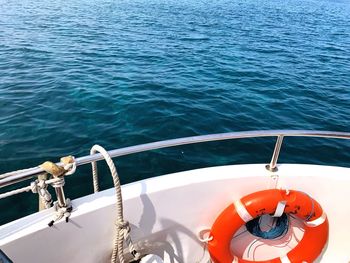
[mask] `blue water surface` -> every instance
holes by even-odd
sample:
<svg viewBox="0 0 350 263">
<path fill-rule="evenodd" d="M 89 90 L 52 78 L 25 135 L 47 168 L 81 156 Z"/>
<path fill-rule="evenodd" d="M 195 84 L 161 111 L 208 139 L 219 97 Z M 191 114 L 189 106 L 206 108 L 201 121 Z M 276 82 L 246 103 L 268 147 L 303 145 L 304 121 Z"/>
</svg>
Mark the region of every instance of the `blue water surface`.
<svg viewBox="0 0 350 263">
<path fill-rule="evenodd" d="M 54 0 L 0 0 L 0 173 L 38 165 L 46 160 L 56 161 L 62 156 L 70 154 L 80 156 L 88 154 L 91 146 L 97 143 L 109 149 L 166 139 L 203 134 L 262 129 L 304 129 L 350 131 L 350 2 L 338 0 L 219 0 L 215 1 L 203 0 Z M 167 173 L 208 166 L 242 163 L 269 163 L 275 139 L 251 139 L 239 141 L 209 143 L 192 146 L 186 146 L 123 157 L 116 160 L 122 182 L 126 183 Z M 280 162 L 330 164 L 350 167 L 350 143 L 331 139 L 285 139 Z M 37 197 L 29 193 L 0 201 L 0 224 L 35 211 Z M 90 167 L 81 167 L 78 173 L 67 178 L 66 195 L 72 199 L 92 192 Z M 102 190 L 111 187 L 113 182 L 101 164 Z"/>
</svg>

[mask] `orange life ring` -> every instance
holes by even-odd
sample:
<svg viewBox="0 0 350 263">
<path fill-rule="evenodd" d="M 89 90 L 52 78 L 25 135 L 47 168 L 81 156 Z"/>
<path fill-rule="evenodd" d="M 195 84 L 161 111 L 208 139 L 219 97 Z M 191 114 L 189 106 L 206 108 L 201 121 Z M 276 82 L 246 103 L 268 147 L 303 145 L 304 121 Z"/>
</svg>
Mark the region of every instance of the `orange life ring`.
<svg viewBox="0 0 350 263">
<path fill-rule="evenodd" d="M 231 263 L 235 262 L 244 263 L 252 263 L 252 261 L 241 259 L 231 253 L 230 248 L 230 244 L 233 236 L 242 225 L 251 220 L 265 214 L 274 214 L 274 213 L 279 202 L 286 201 L 286 204 L 284 212 L 288 214 L 293 214 L 305 222 L 305 231 L 303 237 L 296 247 L 290 251 L 282 258 L 277 258 L 258 262 L 262 263 L 294 262 L 299 263 L 304 261 L 309 263 L 314 261 L 321 253 L 327 241 L 329 228 L 327 216 L 323 211 L 319 203 L 303 192 L 291 190 L 290 191 L 274 189 L 256 192 L 248 195 L 228 206 L 218 217 L 214 223 L 210 231 L 212 238 L 208 243 L 208 249 L 212 260 L 216 263 Z"/>
</svg>

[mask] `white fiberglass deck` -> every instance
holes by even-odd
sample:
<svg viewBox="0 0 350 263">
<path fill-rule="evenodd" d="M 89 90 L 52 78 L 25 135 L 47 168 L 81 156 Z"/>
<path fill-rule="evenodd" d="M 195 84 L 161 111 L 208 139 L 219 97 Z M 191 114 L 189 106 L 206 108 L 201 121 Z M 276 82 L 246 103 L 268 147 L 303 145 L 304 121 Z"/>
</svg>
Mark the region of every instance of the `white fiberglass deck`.
<svg viewBox="0 0 350 263">
<path fill-rule="evenodd" d="M 141 252 L 158 254 L 167 262 L 208 262 L 208 255 L 197 236 L 200 230 L 210 228 L 216 218 L 224 208 L 235 200 L 253 192 L 276 187 L 299 190 L 307 193 L 319 202 L 328 216 L 330 227 L 329 239 L 325 251 L 319 258 L 318 262 L 350 262 L 350 243 L 348 239 L 350 231 L 348 220 L 350 213 L 350 206 L 347 201 L 350 185 L 350 168 L 310 165 L 295 165 L 287 164 L 279 165 L 277 173 L 268 172 L 263 164 L 214 167 L 183 172 L 140 181 L 123 186 L 124 210 L 125 217 L 132 225 L 132 237 Z M 47 225 L 53 215 L 51 209 L 28 216 L 0 227 L 0 247 L 13 262 L 86 262 L 109 262 L 113 246 L 115 207 L 114 189 L 110 189 L 72 201 L 74 210 L 68 224 L 62 221 L 58 222 L 50 229 Z M 247 247 L 255 246 L 248 259 L 264 257 L 264 246 L 259 246 L 258 242 L 252 245 L 253 236 L 241 239 L 237 238 L 232 241 L 233 250 L 247 258 Z M 274 247 L 275 254 L 281 253 L 280 248 Z"/>
</svg>

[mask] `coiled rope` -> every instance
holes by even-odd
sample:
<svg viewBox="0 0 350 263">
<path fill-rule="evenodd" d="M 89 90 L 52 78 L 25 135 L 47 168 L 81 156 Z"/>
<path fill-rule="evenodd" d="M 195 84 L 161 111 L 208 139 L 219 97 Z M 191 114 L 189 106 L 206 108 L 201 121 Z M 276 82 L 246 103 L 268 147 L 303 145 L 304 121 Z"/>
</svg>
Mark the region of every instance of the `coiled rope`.
<svg viewBox="0 0 350 263">
<path fill-rule="evenodd" d="M 275 224 L 271 227 L 271 229 L 267 231 L 263 231 L 260 226 L 261 221 L 261 217 L 256 218 L 246 223 L 246 227 L 249 232 L 255 236 L 265 239 L 275 239 L 282 236 L 288 231 L 289 221 L 287 216 L 284 212 L 281 217 L 276 218 Z"/>
<path fill-rule="evenodd" d="M 141 256 L 136 250 L 132 242 L 130 235 L 130 227 L 128 221 L 124 221 L 123 216 L 123 204 L 122 200 L 121 187 L 118 174 L 116 168 L 112 159 L 106 150 L 102 147 L 98 145 L 95 145 L 91 148 L 90 153 L 91 155 L 99 152 L 104 158 L 110 170 L 113 180 L 114 186 L 116 193 L 116 208 L 117 206 L 116 215 L 116 223 L 115 221 L 116 229 L 116 235 L 114 241 L 114 246 L 111 261 L 112 263 L 116 263 L 118 258 L 120 263 L 124 263 L 125 261 L 123 250 L 123 245 L 124 239 L 128 245 L 130 253 L 132 254 L 135 260 L 139 260 Z M 92 162 L 93 184 L 94 188 L 94 192 L 99 192 L 98 177 L 97 166 L 96 162 Z"/>
</svg>

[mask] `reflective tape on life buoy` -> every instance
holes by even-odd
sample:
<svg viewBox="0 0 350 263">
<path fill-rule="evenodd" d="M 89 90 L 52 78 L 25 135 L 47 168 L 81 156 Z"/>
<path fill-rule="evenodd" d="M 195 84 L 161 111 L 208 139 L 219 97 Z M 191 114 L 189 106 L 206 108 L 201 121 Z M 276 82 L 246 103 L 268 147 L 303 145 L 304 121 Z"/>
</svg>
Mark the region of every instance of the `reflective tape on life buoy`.
<svg viewBox="0 0 350 263">
<path fill-rule="evenodd" d="M 212 240 L 208 242 L 208 249 L 212 260 L 216 263 L 230 263 L 234 262 L 241 263 L 252 263 L 252 261 L 241 259 L 231 253 L 230 248 L 230 244 L 233 236 L 240 227 L 250 220 L 266 214 L 274 214 L 279 202 L 286 202 L 284 212 L 295 216 L 304 221 L 305 225 L 305 231 L 303 237 L 296 246 L 283 257 L 258 262 L 260 263 L 303 262 L 313 262 L 321 253 L 328 239 L 329 226 L 327 217 L 319 203 L 303 192 L 291 190 L 287 192 L 284 190 L 272 189 L 256 192 L 248 195 L 235 202 L 223 210 L 214 223 L 211 229 Z"/>
</svg>

